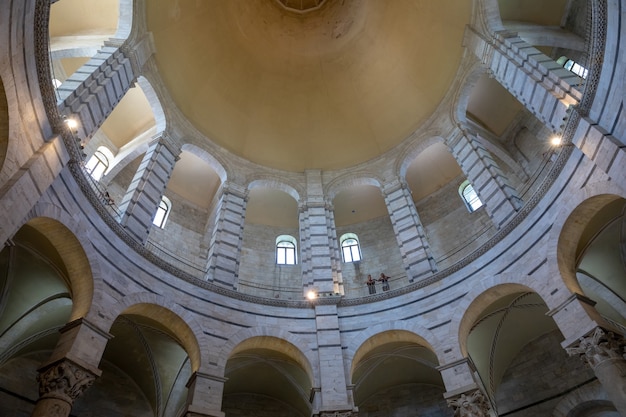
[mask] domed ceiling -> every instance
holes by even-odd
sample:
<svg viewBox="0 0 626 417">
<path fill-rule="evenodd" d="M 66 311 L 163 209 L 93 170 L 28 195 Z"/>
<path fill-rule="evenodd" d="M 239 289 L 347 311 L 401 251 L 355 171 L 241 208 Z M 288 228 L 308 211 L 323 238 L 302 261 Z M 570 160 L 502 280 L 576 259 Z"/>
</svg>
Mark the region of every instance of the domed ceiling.
<svg viewBox="0 0 626 417">
<path fill-rule="evenodd" d="M 463 31 L 470 18 L 471 2 L 463 0 L 343 0 L 309 1 L 296 11 L 293 1 L 263 0 L 179 0 L 171 2 L 145 2 L 148 31 L 153 32 L 156 48 L 155 58 L 160 75 L 177 107 L 207 137 L 235 154 L 262 165 L 292 171 L 301 171 L 309 168 L 336 169 L 364 162 L 389 150 L 406 138 L 431 116 L 450 87 L 461 59 Z"/>
</svg>

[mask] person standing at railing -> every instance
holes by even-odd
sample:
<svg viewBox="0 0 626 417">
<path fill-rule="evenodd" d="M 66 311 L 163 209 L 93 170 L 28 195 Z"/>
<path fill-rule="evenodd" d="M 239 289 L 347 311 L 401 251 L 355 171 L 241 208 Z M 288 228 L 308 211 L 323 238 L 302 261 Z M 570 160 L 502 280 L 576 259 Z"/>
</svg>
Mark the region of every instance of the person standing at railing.
<svg viewBox="0 0 626 417">
<path fill-rule="evenodd" d="M 369 294 L 375 294 L 376 292 L 376 290 L 375 286 L 376 282 L 373 280 L 372 276 L 368 274 L 368 278 L 366 282 L 367 286 L 368 286 Z"/>
<path fill-rule="evenodd" d="M 383 273 L 381 273 L 379 279 L 378 277 L 378 281 L 382 282 L 382 289 L 383 291 L 387 291 L 390 289 L 388 280 L 389 280 L 390 277 L 387 276 Z"/>
</svg>

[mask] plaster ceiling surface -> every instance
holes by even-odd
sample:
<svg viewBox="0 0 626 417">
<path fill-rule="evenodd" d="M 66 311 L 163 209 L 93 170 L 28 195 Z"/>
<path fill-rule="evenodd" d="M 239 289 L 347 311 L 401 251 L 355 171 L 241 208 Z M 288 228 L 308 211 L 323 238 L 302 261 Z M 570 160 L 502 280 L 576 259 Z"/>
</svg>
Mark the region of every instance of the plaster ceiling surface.
<svg viewBox="0 0 626 417">
<path fill-rule="evenodd" d="M 172 2 L 146 1 L 146 20 L 156 46 L 155 58 L 160 75 L 175 103 L 187 118 L 210 139 L 232 152 L 256 163 L 285 170 L 300 171 L 309 168 L 336 169 L 364 162 L 389 150 L 413 133 L 436 109 L 455 76 L 462 54 L 462 39 L 465 26 L 469 21 L 471 2 L 460 0 L 399 0 L 386 2 L 373 0 L 329 0 L 317 9 L 303 13 L 289 12 L 274 0 L 181 0 Z"/>
</svg>

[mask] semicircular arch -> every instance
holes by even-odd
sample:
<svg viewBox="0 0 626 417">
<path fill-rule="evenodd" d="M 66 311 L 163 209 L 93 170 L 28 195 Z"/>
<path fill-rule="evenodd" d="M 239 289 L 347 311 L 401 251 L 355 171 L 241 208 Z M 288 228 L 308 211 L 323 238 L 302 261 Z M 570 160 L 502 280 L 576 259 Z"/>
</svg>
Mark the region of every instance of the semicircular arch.
<svg viewBox="0 0 626 417">
<path fill-rule="evenodd" d="M 352 172 L 340 176 L 334 179 L 325 186 L 324 195 L 333 200 L 337 195 L 343 191 L 354 187 L 363 186 L 373 186 L 382 189 L 383 180 L 377 175 L 371 172 Z"/>
<path fill-rule="evenodd" d="M 267 175 L 262 175 L 255 177 L 255 179 L 248 183 L 248 190 L 263 188 L 281 191 L 291 196 L 296 201 L 300 201 L 300 196 L 304 195 L 304 191 L 298 186 L 287 181 L 283 178 Z"/>
<path fill-rule="evenodd" d="M 549 265 L 551 275 L 560 276 L 570 292 L 582 294 L 584 293 L 578 282 L 576 275 L 576 262 L 579 243 L 586 228 L 591 220 L 600 210 L 616 200 L 626 198 L 626 191 L 612 183 L 604 182 L 590 184 L 568 196 L 566 200 L 560 207 L 561 215 L 556 218 L 549 235 L 548 246 L 553 251 L 547 255 L 552 261 Z"/>
<path fill-rule="evenodd" d="M 319 376 L 312 365 L 313 351 L 305 351 L 306 343 L 298 337 L 287 331 L 279 328 L 269 327 L 257 327 L 239 331 L 229 339 L 223 346 L 219 355 L 218 368 L 224 371 L 229 358 L 241 351 L 251 348 L 257 348 L 261 347 L 272 350 L 277 350 L 291 358 L 306 372 L 314 387 L 319 380 Z"/>
<path fill-rule="evenodd" d="M 351 340 L 348 348 L 345 353 L 347 366 L 349 367 L 349 374 L 352 375 L 355 367 L 366 354 L 375 348 L 391 341 L 413 342 L 425 347 L 433 353 L 441 364 L 441 359 L 438 355 L 439 349 L 439 341 L 431 331 L 419 325 L 405 321 L 401 321 L 397 320 L 376 325 L 368 328 L 355 335 Z"/>
<path fill-rule="evenodd" d="M 96 291 L 100 294 L 104 293 L 104 286 L 96 252 L 87 236 L 87 226 L 58 206 L 47 203 L 38 203 L 25 218 L 25 223 L 44 235 L 56 249 L 64 262 L 67 271 L 70 284 L 73 305 L 70 320 L 76 319 L 88 316 L 95 300 L 94 295 Z"/>
<path fill-rule="evenodd" d="M 192 372 L 196 372 L 203 366 L 208 366 L 209 361 L 206 355 L 206 350 L 200 349 L 200 346 L 208 346 L 201 328 L 192 315 L 177 304 L 160 295 L 149 293 L 134 293 L 126 296 L 119 300 L 111 309 L 107 331 L 109 331 L 116 318 L 123 314 L 130 314 L 142 316 L 157 321 L 167 329 L 172 337 L 177 340 L 189 356 Z"/>
</svg>

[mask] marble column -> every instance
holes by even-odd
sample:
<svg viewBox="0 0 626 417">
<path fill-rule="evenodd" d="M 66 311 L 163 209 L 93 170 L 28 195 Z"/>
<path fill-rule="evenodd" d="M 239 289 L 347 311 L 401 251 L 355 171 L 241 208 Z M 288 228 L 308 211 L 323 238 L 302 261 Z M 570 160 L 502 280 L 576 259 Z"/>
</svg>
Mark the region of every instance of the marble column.
<svg viewBox="0 0 626 417">
<path fill-rule="evenodd" d="M 39 392 L 40 396 L 31 415 L 33 417 L 65 417 L 69 416 L 73 404 L 76 399 L 82 395 L 85 390 L 89 388 L 100 374 L 100 371 L 89 370 L 68 359 L 63 359 L 47 365 L 40 369 L 38 374 Z"/>
<path fill-rule="evenodd" d="M 397 178 L 383 185 L 383 193 L 393 228 L 395 233 L 405 269 L 410 282 L 418 281 L 431 275 L 438 270 L 422 225 L 410 192 L 406 183 Z"/>
<path fill-rule="evenodd" d="M 142 244 L 146 242 L 156 213 L 181 150 L 180 145 L 166 133 L 162 133 L 154 138 L 145 154 L 139 167 L 130 185 L 119 206 L 121 212 L 123 213 L 121 223 L 128 232 L 138 241 Z"/>
<path fill-rule="evenodd" d="M 608 397 L 613 403 L 618 412 L 622 415 L 626 417 L 626 361 L 624 358 L 624 349 L 626 346 L 626 341 L 623 336 L 614 333 L 598 327 L 594 331 L 586 336 L 582 337 L 574 344 L 566 348 L 567 353 L 572 356 L 578 356 L 590 366 L 607 393 Z"/>
</svg>

